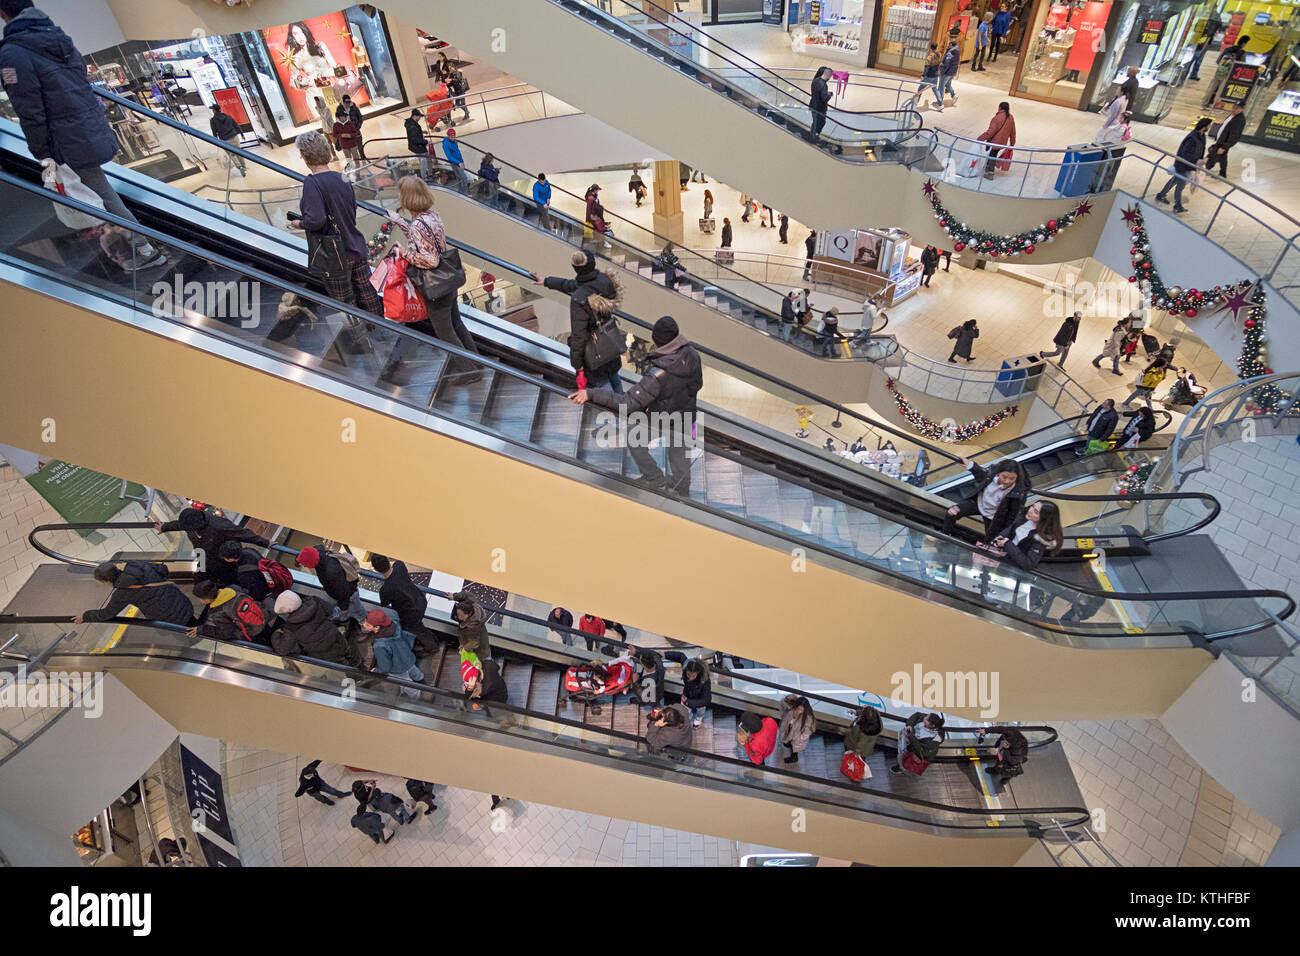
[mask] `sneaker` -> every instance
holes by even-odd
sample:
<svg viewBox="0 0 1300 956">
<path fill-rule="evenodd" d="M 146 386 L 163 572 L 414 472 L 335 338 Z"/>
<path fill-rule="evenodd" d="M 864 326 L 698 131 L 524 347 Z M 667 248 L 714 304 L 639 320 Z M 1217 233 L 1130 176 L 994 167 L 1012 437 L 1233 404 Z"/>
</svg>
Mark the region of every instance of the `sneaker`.
<svg viewBox="0 0 1300 956">
<path fill-rule="evenodd" d="M 656 477 L 639 476 L 633 480 L 633 484 L 648 490 L 662 493 L 668 491 L 668 484 L 666 478 L 662 476 Z"/>
<path fill-rule="evenodd" d="M 702 719 L 697 718 L 692 722 L 692 726 L 696 728 L 700 727 L 702 724 Z"/>
<path fill-rule="evenodd" d="M 1187 208 L 1180 205 L 1175 205 L 1172 210 L 1176 214 L 1180 214 L 1187 212 Z"/>
<path fill-rule="evenodd" d="M 1162 194 L 1158 194 L 1154 197 L 1157 202 L 1164 204 L 1169 204 L 1170 201 Z"/>
<path fill-rule="evenodd" d="M 1099 360 L 1094 360 L 1091 364 L 1096 368 L 1100 369 L 1100 364 Z"/>
<path fill-rule="evenodd" d="M 383 832 L 383 837 L 382 842 L 385 844 L 389 843 L 393 838 L 395 834 L 393 830 L 385 828 Z"/>
<path fill-rule="evenodd" d="M 166 265 L 167 261 L 161 250 L 153 249 L 151 255 L 146 257 L 135 265 L 135 271 Z"/>
<path fill-rule="evenodd" d="M 899 774 L 903 773 L 903 769 L 901 767 L 894 765 L 890 765 L 889 769 L 891 774 Z"/>
</svg>

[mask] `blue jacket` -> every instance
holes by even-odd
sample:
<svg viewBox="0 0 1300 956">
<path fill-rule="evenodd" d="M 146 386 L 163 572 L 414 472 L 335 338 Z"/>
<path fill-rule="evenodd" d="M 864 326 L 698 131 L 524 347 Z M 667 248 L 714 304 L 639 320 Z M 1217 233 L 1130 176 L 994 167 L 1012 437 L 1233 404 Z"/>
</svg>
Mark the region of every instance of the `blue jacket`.
<svg viewBox="0 0 1300 956">
<path fill-rule="evenodd" d="M 1191 171 L 1204 155 L 1206 142 L 1204 134 L 1193 130 L 1187 134 L 1180 144 L 1177 153 L 1177 159 L 1174 164 L 1176 172 L 1184 175 Z"/>
<path fill-rule="evenodd" d="M 460 166 L 464 166 L 464 159 L 458 142 L 453 140 L 444 138 L 443 143 L 444 154 L 449 162 Z"/>
<path fill-rule="evenodd" d="M 990 24 L 985 22 L 981 21 L 977 29 L 977 48 L 987 48 L 990 43 Z"/>
<path fill-rule="evenodd" d="M 539 181 L 535 181 L 532 187 L 532 195 L 535 201 L 544 205 L 551 201 L 552 188 L 549 183 L 544 183 Z"/>
<path fill-rule="evenodd" d="M 411 668 L 416 666 L 416 658 L 412 650 L 414 639 L 413 633 L 396 627 L 391 635 L 377 637 L 373 643 L 373 651 L 377 670 L 382 673 L 399 675 L 407 673 Z"/>
<path fill-rule="evenodd" d="M 478 173 L 482 179 L 490 182 L 499 184 L 499 168 L 491 165 L 484 160 L 481 164 Z"/>
<path fill-rule="evenodd" d="M 1010 28 L 1011 18 L 1010 11 L 1005 9 L 1000 9 L 996 13 L 992 22 L 992 29 L 995 36 L 1002 37 L 1006 36 Z"/>
<path fill-rule="evenodd" d="M 37 8 L 27 8 L 5 26 L 0 47 L 0 81 L 18 116 L 30 151 L 37 160 L 50 158 L 76 169 L 102 165 L 112 160 L 120 146 L 86 77 L 84 59 L 68 36 Z"/>
<path fill-rule="evenodd" d="M 951 45 L 945 52 L 941 63 L 940 72 L 940 76 L 953 76 L 957 75 L 960 59 L 960 51 L 959 47 L 955 45 Z"/>
</svg>

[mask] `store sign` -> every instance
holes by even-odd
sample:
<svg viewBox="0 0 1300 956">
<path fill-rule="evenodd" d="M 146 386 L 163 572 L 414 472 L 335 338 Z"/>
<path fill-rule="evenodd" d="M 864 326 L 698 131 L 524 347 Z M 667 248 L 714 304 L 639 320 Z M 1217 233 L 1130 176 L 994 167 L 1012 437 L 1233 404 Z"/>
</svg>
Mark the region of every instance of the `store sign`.
<svg viewBox="0 0 1300 956">
<path fill-rule="evenodd" d="M 237 88 L 229 87 L 225 88 L 212 90 L 212 96 L 223 112 L 232 117 L 243 132 L 252 132 L 252 126 Z"/>
<path fill-rule="evenodd" d="M 1167 21 L 1149 19 L 1144 21 L 1139 33 L 1138 43 L 1146 45 L 1158 45 L 1163 35 Z"/>
<path fill-rule="evenodd" d="M 180 759 L 187 803 L 191 813 L 193 830 L 210 865 L 224 867 L 241 866 L 224 798 L 221 775 L 182 744 L 180 748 Z"/>
<path fill-rule="evenodd" d="M 1067 59 L 1066 70 L 1090 71 L 1097 53 L 1103 46 L 1105 28 L 1111 9 L 1111 3 L 1097 0 L 1089 0 L 1075 14 L 1073 24 L 1076 31 L 1076 36 Z"/>
<path fill-rule="evenodd" d="M 819 858 L 808 854 L 794 854 L 751 854 L 743 856 L 740 862 L 741 867 L 817 867 Z"/>
<path fill-rule="evenodd" d="M 852 262 L 856 243 L 857 230 L 844 230 L 827 233 L 825 256 L 846 262 Z"/>
<path fill-rule="evenodd" d="M 1219 95 L 1219 100 L 1230 105 L 1244 103 L 1248 97 L 1259 75 L 1260 67 L 1238 63 L 1233 67 Z"/>
<path fill-rule="evenodd" d="M 1266 114 L 1256 135 L 1268 143 L 1291 148 L 1300 148 L 1300 115 L 1270 110 Z"/>
<path fill-rule="evenodd" d="M 1049 9 L 1045 21 L 1045 26 L 1059 30 L 1065 29 L 1068 23 L 1070 9 L 1067 5 L 1059 4 L 1053 4 Z"/>
<path fill-rule="evenodd" d="M 812 0 L 809 6 L 810 13 L 808 22 L 812 25 L 820 25 L 822 13 L 822 3 L 818 0 Z"/>
<path fill-rule="evenodd" d="M 784 0 L 763 0 L 763 13 L 762 18 L 764 23 L 775 25 L 781 25 L 783 21 L 784 11 Z"/>
</svg>

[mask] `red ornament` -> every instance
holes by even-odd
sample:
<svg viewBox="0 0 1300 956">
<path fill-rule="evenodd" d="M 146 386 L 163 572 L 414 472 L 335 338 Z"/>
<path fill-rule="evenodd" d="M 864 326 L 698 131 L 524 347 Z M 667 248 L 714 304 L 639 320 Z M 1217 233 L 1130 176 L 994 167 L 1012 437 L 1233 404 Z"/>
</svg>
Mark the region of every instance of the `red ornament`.
<svg viewBox="0 0 1300 956">
<path fill-rule="evenodd" d="M 1248 319 L 1243 323 L 1246 328 L 1254 328 L 1256 324 L 1256 320 L 1252 319 Z"/>
<path fill-rule="evenodd" d="M 942 227 L 946 229 L 948 224 L 947 225 L 947 220 L 945 220 L 941 219 L 939 223 L 941 227 Z"/>
<path fill-rule="evenodd" d="M 1189 318 L 1195 317 L 1199 312 L 1194 308 L 1189 308 L 1184 311 L 1184 315 Z"/>
<path fill-rule="evenodd" d="M 1198 290 L 1193 288 L 1193 289 L 1188 290 L 1187 295 L 1194 298 L 1201 296 Z"/>
<path fill-rule="evenodd" d="M 962 242 L 959 242 L 954 245 L 954 250 L 960 252 L 966 248 L 966 243 Z"/>
<path fill-rule="evenodd" d="M 1265 375 L 1270 375 L 1274 374 L 1273 368 L 1265 367 L 1263 371 Z"/>
<path fill-rule="evenodd" d="M 1053 219 L 1047 223 L 1049 230 L 1056 231 L 1058 228 L 1058 221 Z"/>
<path fill-rule="evenodd" d="M 1130 249 L 1130 254 L 1133 255 L 1138 253 L 1139 251 L 1138 247 L 1135 246 Z"/>
<path fill-rule="evenodd" d="M 1031 254 L 1035 251 L 1035 247 L 1033 244 L 1025 246 L 1024 251 L 1027 254 Z"/>
<path fill-rule="evenodd" d="M 1135 275 L 1130 275 L 1127 280 L 1131 283 L 1135 283 L 1137 280 L 1137 276 Z"/>
</svg>

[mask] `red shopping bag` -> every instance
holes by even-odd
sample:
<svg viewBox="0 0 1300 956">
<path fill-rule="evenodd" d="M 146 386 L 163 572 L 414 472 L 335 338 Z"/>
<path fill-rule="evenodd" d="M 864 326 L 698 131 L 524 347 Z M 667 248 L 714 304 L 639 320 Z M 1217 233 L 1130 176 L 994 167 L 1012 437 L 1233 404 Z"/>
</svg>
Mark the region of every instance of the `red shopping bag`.
<svg viewBox="0 0 1300 956">
<path fill-rule="evenodd" d="M 387 281 L 394 262 L 400 256 L 400 246 L 394 245 L 372 271 L 370 277 L 370 283 L 377 293 L 382 297 L 387 286 Z"/>
<path fill-rule="evenodd" d="M 861 782 L 865 774 L 865 764 L 861 757 L 854 751 L 846 751 L 842 758 L 840 768 L 842 774 L 854 782 Z"/>
<path fill-rule="evenodd" d="M 384 316 L 396 322 L 408 323 L 417 322 L 427 317 L 427 309 L 423 298 L 406 275 L 407 264 L 405 258 L 397 257 L 392 263 L 387 276 L 383 297 Z"/>
</svg>

